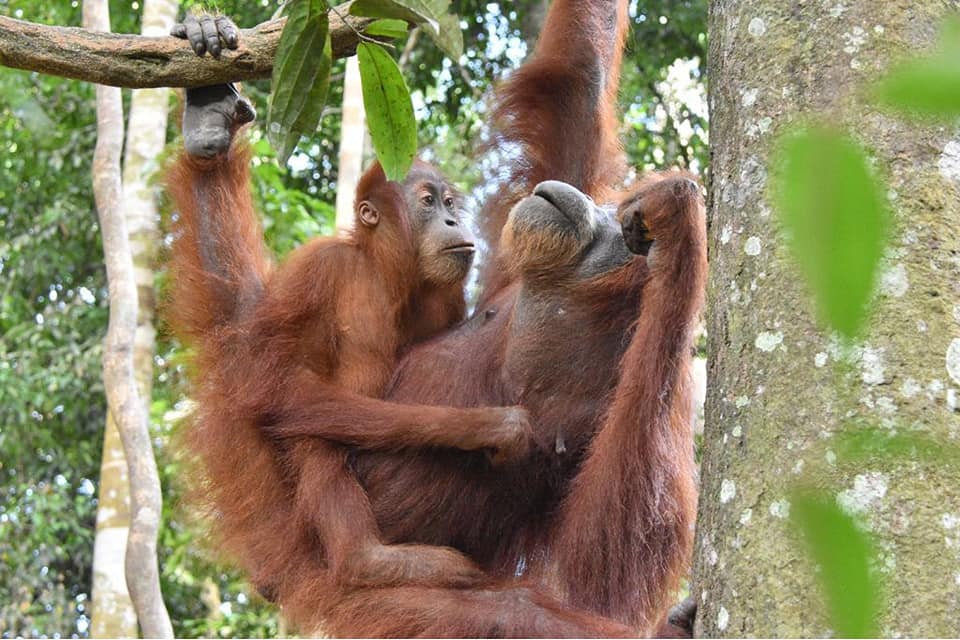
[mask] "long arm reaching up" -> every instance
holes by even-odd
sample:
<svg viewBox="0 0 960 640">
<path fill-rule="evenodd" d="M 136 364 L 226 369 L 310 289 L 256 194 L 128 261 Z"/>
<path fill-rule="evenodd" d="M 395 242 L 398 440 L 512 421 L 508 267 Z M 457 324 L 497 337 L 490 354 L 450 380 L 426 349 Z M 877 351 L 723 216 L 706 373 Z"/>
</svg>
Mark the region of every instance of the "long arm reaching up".
<svg viewBox="0 0 960 640">
<path fill-rule="evenodd" d="M 251 105 L 229 85 L 215 85 L 188 90 L 184 116 L 184 134 L 186 151 L 181 153 L 167 175 L 168 189 L 176 205 L 175 248 L 172 254 L 172 299 L 177 302 L 169 308 L 169 315 L 180 333 L 197 339 L 235 319 L 259 297 L 270 265 L 257 216 L 253 206 L 249 183 L 249 148 L 232 144 L 236 132 L 255 116 Z"/>
<path fill-rule="evenodd" d="M 493 136 L 491 146 L 507 150 L 512 155 L 498 190 L 486 203 L 480 216 L 481 233 L 490 250 L 490 256 L 481 277 L 486 300 L 509 282 L 498 256 L 500 234 L 511 207 L 543 180 L 565 181 L 598 200 L 606 199 L 609 189 L 623 178 L 626 168 L 618 139 L 615 110 L 623 48 L 628 26 L 627 4 L 626 0 L 554 0 L 534 53 L 496 92 L 493 110 Z"/>
</svg>

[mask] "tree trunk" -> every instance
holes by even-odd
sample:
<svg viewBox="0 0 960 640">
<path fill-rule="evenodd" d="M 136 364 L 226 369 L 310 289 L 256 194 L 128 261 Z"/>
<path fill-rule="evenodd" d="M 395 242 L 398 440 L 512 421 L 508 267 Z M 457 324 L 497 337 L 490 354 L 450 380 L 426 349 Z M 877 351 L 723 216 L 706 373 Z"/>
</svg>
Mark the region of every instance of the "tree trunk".
<svg viewBox="0 0 960 640">
<path fill-rule="evenodd" d="M 126 218 L 138 297 L 138 318 L 134 344 L 134 366 L 140 397 L 148 402 L 152 394 L 153 358 L 155 347 L 154 311 L 155 303 L 153 280 L 158 231 L 157 192 L 148 182 L 157 168 L 156 162 L 163 149 L 166 138 L 169 90 L 165 88 L 135 90 L 132 94 L 123 173 L 123 212 Z M 130 490 L 121 440 L 113 417 L 108 414 L 102 458 L 93 572 L 91 636 L 96 637 L 137 637 L 137 620 L 124 578 L 124 556 L 130 523 Z M 142 34 L 148 37 L 158 37 L 168 34 L 176 18 L 180 0 L 145 0 L 143 9 Z"/>
<path fill-rule="evenodd" d="M 353 219 L 354 193 L 362 171 L 365 130 L 365 116 L 358 59 L 354 56 L 346 60 L 346 67 L 343 92 L 341 136 L 338 161 L 336 211 L 336 227 L 340 230 L 352 229 Z"/>
<path fill-rule="evenodd" d="M 120 89 L 97 86 L 97 142 L 93 163 L 93 187 L 103 242 L 110 298 L 110 319 L 103 353 L 104 381 L 110 415 L 116 420 L 126 459 L 131 489 L 131 510 L 133 517 L 127 542 L 125 558 L 125 578 L 145 637 L 173 638 L 173 631 L 160 593 L 156 549 L 156 541 L 161 515 L 161 492 L 148 429 L 147 411 L 138 389 L 133 358 L 137 317 L 137 291 L 127 226 L 123 214 L 123 200 L 120 161 L 123 139 L 123 113 Z M 108 0 L 85 0 L 83 7 L 84 26 L 92 30 L 109 31 Z"/>
<path fill-rule="evenodd" d="M 945 441 L 960 436 L 956 394 L 960 384 L 960 230 L 960 141 L 954 128 L 910 124 L 870 106 L 865 88 L 901 56 L 932 48 L 940 22 L 957 3 L 940 0 L 849 0 L 836 3 L 716 0 L 710 1 L 710 80 L 712 167 L 710 234 L 711 272 L 708 296 L 709 386 L 693 593 L 699 602 L 698 635 L 820 637 L 830 633 L 813 566 L 787 526 L 786 486 L 801 475 L 813 477 L 872 532 L 880 552 L 873 567 L 885 581 L 882 636 L 958 636 L 960 629 L 960 505 L 957 501 L 958 472 L 913 457 L 890 461 L 878 458 L 858 467 L 842 462 L 831 449 L 832 438 L 842 429 L 879 425 L 902 431 L 914 430 Z M 890 199 L 896 220 L 870 329 L 853 348 L 842 348 L 814 323 L 810 296 L 787 255 L 767 191 L 772 137 L 811 115 L 845 127 L 872 152 L 878 169 L 889 177 Z"/>
</svg>

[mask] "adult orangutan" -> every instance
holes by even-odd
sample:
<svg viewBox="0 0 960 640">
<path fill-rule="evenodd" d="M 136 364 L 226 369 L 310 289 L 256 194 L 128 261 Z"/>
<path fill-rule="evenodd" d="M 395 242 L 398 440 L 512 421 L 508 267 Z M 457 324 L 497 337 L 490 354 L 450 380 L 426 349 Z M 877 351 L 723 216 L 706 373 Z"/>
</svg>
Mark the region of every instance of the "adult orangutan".
<svg viewBox="0 0 960 640">
<path fill-rule="evenodd" d="M 613 112 L 626 20 L 626 2 L 615 0 L 554 0 L 535 54 L 498 92 L 494 121 L 499 141 L 517 143 L 520 151 L 497 195 L 487 204 L 480 223 L 492 251 L 483 279 L 484 293 L 475 315 L 446 334 L 411 349 L 398 368 L 386 397 L 394 401 L 469 407 L 522 405 L 531 413 L 537 446 L 527 457 L 495 470 L 481 454 L 433 448 L 382 451 L 354 448 L 350 456 L 386 542 L 452 546 L 468 555 L 488 573 L 489 581 L 463 589 L 416 584 L 359 588 L 329 597 L 321 569 L 301 573 L 281 603 L 295 619 L 334 634 L 361 636 L 581 636 L 649 634 L 664 612 L 689 559 L 695 503 L 688 376 L 692 330 L 702 299 L 706 267 L 703 209 L 697 186 L 681 174 L 657 174 L 618 197 L 611 189 L 623 177 Z M 284 415 L 284 438 L 316 434 L 316 415 L 306 407 Z M 617 221 L 583 194 L 617 204 Z M 284 547 L 285 523 L 279 522 L 274 547 Z"/>
</svg>

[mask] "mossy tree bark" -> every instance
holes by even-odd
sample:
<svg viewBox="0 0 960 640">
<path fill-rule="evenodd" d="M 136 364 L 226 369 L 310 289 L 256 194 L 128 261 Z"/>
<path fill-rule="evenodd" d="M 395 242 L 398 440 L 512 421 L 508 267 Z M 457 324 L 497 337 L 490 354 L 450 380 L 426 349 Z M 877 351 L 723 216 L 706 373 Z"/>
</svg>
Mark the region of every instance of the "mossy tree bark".
<svg viewBox="0 0 960 640">
<path fill-rule="evenodd" d="M 0 66 L 33 71 L 123 88 L 189 87 L 270 77 L 285 18 L 269 21 L 250 29 L 242 29 L 240 45 L 237 50 L 225 50 L 219 60 L 209 56 L 197 57 L 186 41 L 168 36 L 147 36 L 106 33 L 88 29 L 42 25 L 0 16 Z M 360 35 L 374 19 L 349 15 L 349 1 L 330 11 L 330 29 L 333 58 L 354 56 Z"/>
<path fill-rule="evenodd" d="M 902 57 L 932 49 L 941 20 L 960 3 L 941 0 L 828 0 L 822 1 L 710 0 L 710 82 L 712 161 L 710 232 L 711 272 L 708 296 L 709 370 L 704 460 L 693 591 L 699 602 L 697 633 L 705 635 L 820 637 L 830 632 L 812 564 L 788 528 L 787 486 L 801 476 L 812 478 L 873 533 L 879 550 L 873 569 L 885 580 L 882 635 L 960 636 L 960 472 L 916 458 L 876 459 L 854 467 L 838 459 L 830 443 L 839 430 L 878 426 L 900 431 L 917 430 L 935 439 L 956 442 L 960 434 L 960 140 L 956 127 L 913 124 L 872 106 L 864 89 Z M 790 126 L 812 118 L 844 127 L 869 150 L 879 172 L 887 177 L 895 225 L 868 331 L 854 346 L 845 348 L 815 323 L 811 297 L 787 255 L 768 193 L 772 139 Z"/>
</svg>

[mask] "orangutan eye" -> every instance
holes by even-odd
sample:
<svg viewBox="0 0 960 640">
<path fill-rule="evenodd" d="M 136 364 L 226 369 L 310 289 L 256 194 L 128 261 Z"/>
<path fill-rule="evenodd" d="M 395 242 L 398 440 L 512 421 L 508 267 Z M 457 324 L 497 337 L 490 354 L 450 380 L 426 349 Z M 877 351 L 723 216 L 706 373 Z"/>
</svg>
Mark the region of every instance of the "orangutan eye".
<svg viewBox="0 0 960 640">
<path fill-rule="evenodd" d="M 448 196 L 444 199 L 444 204 L 448 209 L 452 209 L 454 206 L 454 200 L 452 197 Z"/>
<path fill-rule="evenodd" d="M 425 194 L 421 199 L 422 204 L 426 206 L 433 206 L 435 202 L 433 195 L 429 194 Z"/>
</svg>

